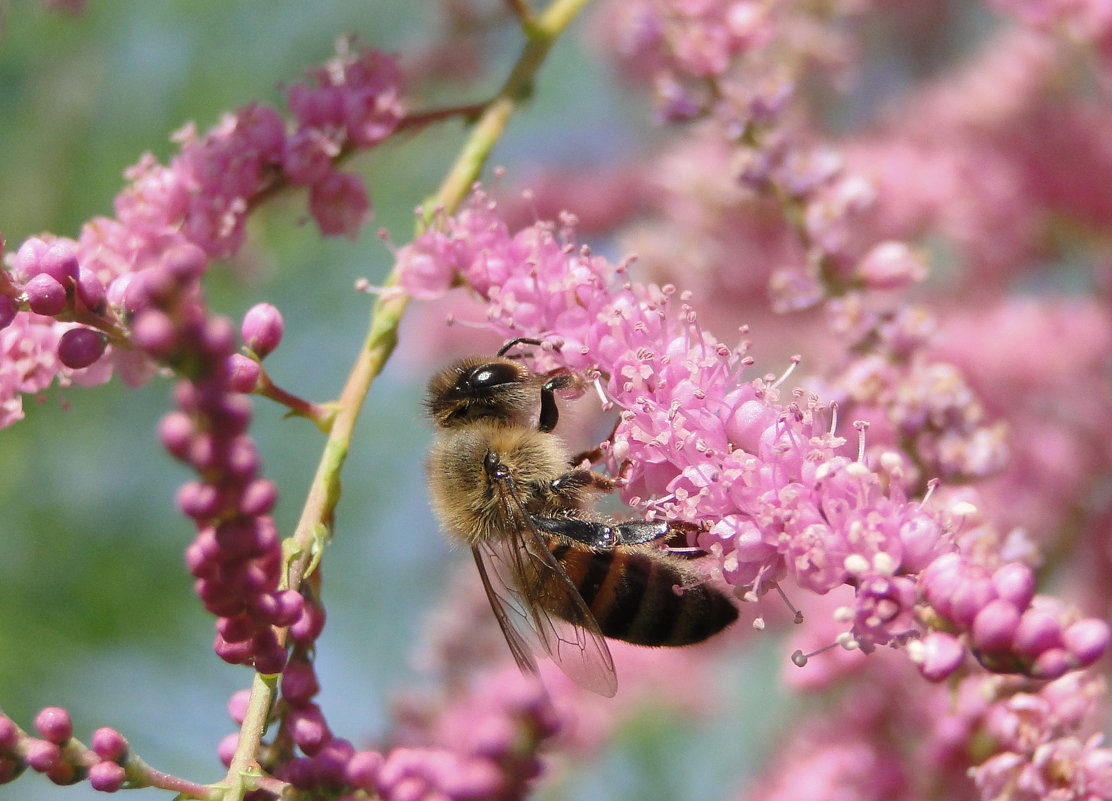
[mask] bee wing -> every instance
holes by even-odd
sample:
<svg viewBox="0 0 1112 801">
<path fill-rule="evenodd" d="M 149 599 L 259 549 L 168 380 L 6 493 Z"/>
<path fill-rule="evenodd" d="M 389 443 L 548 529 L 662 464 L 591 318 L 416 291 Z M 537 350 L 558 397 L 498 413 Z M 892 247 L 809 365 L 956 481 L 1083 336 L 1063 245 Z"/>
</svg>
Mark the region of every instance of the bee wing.
<svg viewBox="0 0 1112 801">
<path fill-rule="evenodd" d="M 617 690 L 617 677 L 608 647 L 595 619 L 573 583 L 547 547 L 542 536 L 530 522 L 507 537 L 478 544 L 473 550 L 488 598 L 517 663 L 524 672 L 537 673 L 531 642 L 540 646 L 566 675 L 585 688 L 610 698 Z M 568 615 L 566 620 L 549 612 L 548 608 L 560 608 Z"/>
</svg>

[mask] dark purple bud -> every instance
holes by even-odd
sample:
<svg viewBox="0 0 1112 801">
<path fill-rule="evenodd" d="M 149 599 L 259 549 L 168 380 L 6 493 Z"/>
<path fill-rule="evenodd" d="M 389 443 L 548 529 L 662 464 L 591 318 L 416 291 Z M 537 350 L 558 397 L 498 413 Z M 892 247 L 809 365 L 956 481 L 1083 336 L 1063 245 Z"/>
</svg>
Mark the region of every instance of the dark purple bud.
<svg viewBox="0 0 1112 801">
<path fill-rule="evenodd" d="M 50 781 L 57 785 L 64 786 L 73 784 L 83 779 L 84 771 L 73 764 L 62 761 L 49 770 L 44 773 Z"/>
<path fill-rule="evenodd" d="M 207 269 L 207 257 L 201 248 L 190 243 L 182 243 L 174 246 L 164 254 L 161 269 L 182 287 L 199 280 Z"/>
<path fill-rule="evenodd" d="M 1006 651 L 1011 647 L 1020 618 L 1020 613 L 1010 602 L 1000 599 L 989 602 L 977 615 L 972 624 L 972 638 L 975 649 L 989 653 L 998 653 Z"/>
<path fill-rule="evenodd" d="M 1066 629 L 1063 635 L 1063 641 L 1067 651 L 1079 667 L 1086 667 L 1096 662 L 1104 653 L 1108 646 L 1110 634 L 1108 626 L 1104 621 L 1094 618 L 1086 618 L 1075 622 Z"/>
<path fill-rule="evenodd" d="M 236 750 L 238 746 L 239 737 L 239 733 L 231 733 L 222 738 L 218 746 L 218 756 L 221 761 L 226 767 L 230 767 Z"/>
<path fill-rule="evenodd" d="M 25 761 L 12 755 L 0 754 L 0 785 L 11 782 L 18 778 L 23 773 L 27 766 Z"/>
<path fill-rule="evenodd" d="M 256 631 L 253 641 L 254 652 L 253 665 L 256 671 L 265 675 L 278 674 L 282 672 L 288 659 L 288 655 L 284 647 L 280 644 L 274 631 L 271 627 L 265 626 Z"/>
<path fill-rule="evenodd" d="M 276 601 L 277 607 L 271 621 L 274 625 L 282 627 L 290 626 L 300 619 L 304 606 L 304 598 L 297 590 L 288 589 L 272 594 Z"/>
<path fill-rule="evenodd" d="M 29 766 L 37 772 L 46 773 L 56 767 L 61 762 L 62 754 L 57 744 L 44 740 L 30 739 L 26 748 L 25 758 Z"/>
<path fill-rule="evenodd" d="M 11 719 L 4 715 L 0 714 L 0 752 L 13 750 L 19 741 L 20 732 L 17 725 Z"/>
<path fill-rule="evenodd" d="M 317 639 L 323 629 L 325 622 L 325 613 L 319 606 L 311 603 L 304 605 L 301 617 L 289 628 L 289 636 L 296 643 L 300 645 L 309 645 Z"/>
<path fill-rule="evenodd" d="M 1028 607 L 1035 593 L 1035 580 L 1033 572 L 1027 565 L 1017 562 L 1013 562 L 1003 565 L 992 574 L 992 581 L 998 597 L 1010 602 L 1020 613 Z"/>
<path fill-rule="evenodd" d="M 90 744 L 94 752 L 104 760 L 111 761 L 122 761 L 127 755 L 129 746 L 125 737 L 113 728 L 107 727 L 97 728 L 92 736 Z"/>
<path fill-rule="evenodd" d="M 60 338 L 57 351 L 59 359 L 65 366 L 74 369 L 81 369 L 94 363 L 104 354 L 107 344 L 107 337 L 102 333 L 89 328 L 82 327 L 68 330 Z"/>
<path fill-rule="evenodd" d="M 295 743 L 307 756 L 314 756 L 332 737 L 320 709 L 314 704 L 293 708 L 287 718 L 288 728 Z"/>
<path fill-rule="evenodd" d="M 241 597 L 229 587 L 226 582 L 213 578 L 201 578 L 194 583 L 194 588 L 206 609 L 217 616 L 232 617 L 242 613 L 244 606 Z"/>
<path fill-rule="evenodd" d="M 222 617 L 217 620 L 216 630 L 226 642 L 242 642 L 251 638 L 255 634 L 256 624 L 246 615 L 239 615 L 232 617 Z"/>
<path fill-rule="evenodd" d="M 54 316 L 62 312 L 66 306 L 66 290 L 54 277 L 41 273 L 28 280 L 24 287 L 29 307 L 33 312 L 46 316 Z"/>
<path fill-rule="evenodd" d="M 249 640 L 233 643 L 226 642 L 219 634 L 215 638 L 213 648 L 218 657 L 230 664 L 246 664 L 252 656 L 253 641 Z"/>
<path fill-rule="evenodd" d="M 312 665 L 304 662 L 293 662 L 288 665 L 283 673 L 281 681 L 281 690 L 283 698 L 292 706 L 304 706 L 310 703 L 312 698 L 319 692 L 319 684 Z"/>
<path fill-rule="evenodd" d="M 95 790 L 112 793 L 121 789 L 126 778 L 125 769 L 114 761 L 103 761 L 89 768 L 88 778 L 91 785 Z"/>
<path fill-rule="evenodd" d="M 315 786 L 336 789 L 343 787 L 345 768 L 347 763 L 354 754 L 354 748 L 348 740 L 341 738 L 334 737 L 312 758 L 312 764 Z"/>
<path fill-rule="evenodd" d="M 41 710 L 35 718 L 35 727 L 46 740 L 58 744 L 64 744 L 72 737 L 73 729 L 71 718 L 66 710 L 58 707 L 48 707 Z"/>
<path fill-rule="evenodd" d="M 156 358 L 163 358 L 174 352 L 179 346 L 179 337 L 173 321 L 166 313 L 155 309 L 144 309 L 135 318 L 131 327 L 133 340 L 137 346 Z"/>
<path fill-rule="evenodd" d="M 216 527 L 215 534 L 216 541 L 223 552 L 223 558 L 228 559 L 252 558 L 263 554 L 277 543 L 277 535 L 272 523 L 268 523 L 266 518 L 258 518 L 252 519 L 239 518 L 222 522 Z"/>
<path fill-rule="evenodd" d="M 87 310 L 98 313 L 103 311 L 106 298 L 106 290 L 104 285 L 92 270 L 81 269 L 78 274 L 76 288 L 77 297 Z"/>
<path fill-rule="evenodd" d="M 242 335 L 245 345 L 261 359 L 264 358 L 278 346 L 282 338 L 284 325 L 281 313 L 272 305 L 265 303 L 259 303 L 254 306 L 245 314 L 241 329 Z"/>
<path fill-rule="evenodd" d="M 373 788 L 377 780 L 378 775 L 384 761 L 382 755 L 373 751 L 356 751 L 348 762 L 345 771 L 345 778 L 352 787 L 364 790 L 369 790 Z"/>
<path fill-rule="evenodd" d="M 17 251 L 14 258 L 14 271 L 17 277 L 25 281 L 41 272 L 40 262 L 49 247 L 46 242 L 37 237 L 31 237 L 24 242 Z"/>
<path fill-rule="evenodd" d="M 245 689 L 236 692 L 230 697 L 227 706 L 227 710 L 231 718 L 237 725 L 241 725 L 245 719 L 249 707 L 251 695 L 251 690 Z"/>
<path fill-rule="evenodd" d="M 19 309 L 18 303 L 12 298 L 6 295 L 0 295 L 0 330 L 4 329 L 12 323 Z"/>
<path fill-rule="evenodd" d="M 1057 618 L 1045 611 L 1029 608 L 1021 616 L 1016 631 L 1013 643 L 1014 650 L 1021 655 L 1034 658 L 1046 650 L 1060 647 L 1062 643 L 1062 630 Z"/>
<path fill-rule="evenodd" d="M 76 284 L 79 273 L 78 260 L 71 247 L 63 242 L 55 242 L 48 247 L 39 260 L 39 267 L 42 273 L 49 275 L 59 282 L 63 287 L 68 288 Z"/>
<path fill-rule="evenodd" d="M 242 354 L 231 354 L 228 360 L 228 387 L 230 391 L 245 394 L 253 392 L 257 384 L 260 373 L 260 366 L 256 361 Z"/>
<path fill-rule="evenodd" d="M 289 761 L 284 767 L 282 778 L 296 788 L 305 790 L 313 787 L 315 778 L 311 760 L 303 757 L 299 757 Z"/>
<path fill-rule="evenodd" d="M 245 487 L 239 502 L 239 510 L 241 514 L 251 517 L 267 514 L 272 510 L 277 498 L 277 487 L 271 480 L 259 478 L 254 480 Z"/>
</svg>

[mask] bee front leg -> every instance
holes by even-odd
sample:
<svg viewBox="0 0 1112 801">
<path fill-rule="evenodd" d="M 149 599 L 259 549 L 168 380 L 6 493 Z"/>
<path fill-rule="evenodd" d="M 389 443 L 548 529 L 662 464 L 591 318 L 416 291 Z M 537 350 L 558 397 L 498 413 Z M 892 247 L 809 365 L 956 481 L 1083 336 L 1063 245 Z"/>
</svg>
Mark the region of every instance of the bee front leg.
<svg viewBox="0 0 1112 801">
<path fill-rule="evenodd" d="M 541 405 L 538 426 L 538 430 L 545 433 L 550 433 L 556 427 L 559 416 L 559 411 L 556 402 L 555 393 L 578 386 L 579 380 L 575 375 L 569 372 L 560 372 L 547 379 L 541 388 Z"/>
</svg>

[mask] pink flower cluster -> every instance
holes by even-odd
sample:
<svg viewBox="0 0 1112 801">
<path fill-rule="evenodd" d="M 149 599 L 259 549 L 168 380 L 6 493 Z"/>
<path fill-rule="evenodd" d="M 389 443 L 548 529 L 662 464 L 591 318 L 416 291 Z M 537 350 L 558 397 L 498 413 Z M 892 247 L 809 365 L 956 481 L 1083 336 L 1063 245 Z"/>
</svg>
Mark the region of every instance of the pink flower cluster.
<svg viewBox="0 0 1112 801">
<path fill-rule="evenodd" d="M 309 188 L 309 208 L 323 233 L 355 236 L 370 214 L 369 198 L 360 177 L 337 170 L 336 159 L 354 150 L 373 146 L 394 131 L 401 117 L 397 69 L 392 59 L 370 50 L 355 50 L 344 45 L 332 61 L 312 73 L 313 82 L 296 84 L 289 89 L 289 104 L 297 124 L 290 132 L 276 109 L 252 104 L 228 115 L 212 130 L 200 137 L 191 124 L 176 135 L 182 150 L 165 166 L 148 154 L 125 173 L 131 183 L 115 198 L 116 219 L 96 218 L 85 224 L 77 240 L 46 236 L 29 238 L 8 261 L 11 271 L 0 274 L 0 428 L 22 418 L 22 395 L 45 390 L 53 381 L 95 384 L 108 380 L 115 366 L 131 384 L 149 378 L 154 363 L 137 352 L 131 341 L 127 286 L 134 276 L 160 263 L 170 248 L 187 244 L 201 249 L 206 259 L 230 257 L 242 247 L 246 215 L 266 193 L 287 184 Z"/>
<path fill-rule="evenodd" d="M 956 547 L 939 514 L 903 495 L 902 459 L 881 457 L 881 473 L 843 454 L 845 441 L 831 429 L 832 410 L 811 397 L 780 403 L 778 388 L 764 379 L 743 383 L 738 379 L 748 360 L 742 349 L 731 350 L 703 331 L 685 296 L 674 312 L 672 287 L 641 286 L 628 280 L 626 265 L 616 267 L 573 244 L 571 219 L 558 234 L 551 225 L 538 224 L 512 234 L 497 217 L 495 205 L 479 193 L 459 216 L 449 217 L 399 253 L 403 288 L 417 297 L 438 297 L 459 279 L 485 299 L 487 324 L 502 336 L 548 336 L 554 344 L 539 354 L 538 369 L 566 368 L 597 376 L 601 393 L 620 408 L 620 422 L 608 444 L 611 468 L 624 467 L 623 499 L 670 517 L 706 523 L 697 544 L 715 558 L 727 583 L 761 594 L 785 576 L 820 595 L 846 583 L 855 589 L 854 604 L 841 613 L 856 646 L 869 650 L 880 644 L 900 644 L 927 631 L 916 610 L 923 589 L 915 577 Z M 1064 660 L 1069 667 L 1090 664 L 1107 646 L 1108 629 L 1100 623 L 1087 632 L 1085 652 Z M 1031 661 L 985 660 L 996 670 L 1036 670 Z"/>
</svg>

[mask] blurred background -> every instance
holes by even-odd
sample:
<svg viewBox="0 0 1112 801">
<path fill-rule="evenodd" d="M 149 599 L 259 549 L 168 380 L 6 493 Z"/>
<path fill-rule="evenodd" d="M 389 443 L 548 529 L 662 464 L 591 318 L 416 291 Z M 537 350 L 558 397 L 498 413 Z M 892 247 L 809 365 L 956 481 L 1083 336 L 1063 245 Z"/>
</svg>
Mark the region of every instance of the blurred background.
<svg viewBox="0 0 1112 801">
<path fill-rule="evenodd" d="M 194 529 L 174 508 L 174 490 L 189 477 L 157 444 L 156 423 L 169 406 L 170 383 L 160 378 L 134 391 L 115 382 L 90 389 L 72 387 L 25 400 L 27 418 L 0 435 L 0 708 L 28 730 L 38 709 L 53 704 L 69 709 L 82 740 L 100 725 L 118 728 L 143 758 L 160 770 L 208 782 L 223 776 L 215 745 L 234 728 L 224 709 L 230 693 L 249 685 L 249 671 L 224 664 L 212 653 L 213 619 L 197 602 L 181 555 Z M 111 213 L 124 170 L 148 150 L 164 162 L 177 150 L 169 135 L 190 120 L 206 131 L 224 111 L 254 100 L 282 106 L 281 87 L 331 55 L 336 36 L 347 33 L 385 50 L 409 54 L 436 40 L 440 4 L 335 0 L 184 0 L 149 3 L 96 0 L 79 16 L 28 0 L 0 5 L 0 229 L 10 251 L 35 232 L 75 236 L 85 219 Z M 411 683 L 422 628 L 454 570 L 471 562 L 442 543 L 426 506 L 421 461 L 429 435 L 418 405 L 424 377 L 446 357 L 422 346 L 422 322 L 415 314 L 402 331 L 402 347 L 372 391 L 347 465 L 335 539 L 324 558 L 327 629 L 319 643 L 320 702 L 335 733 L 369 745 L 388 725 L 392 694 Z M 454 121 L 361 157 L 351 165 L 366 176 L 377 214 L 359 241 L 324 240 L 305 218 L 304 198 L 292 193 L 269 202 L 251 221 L 249 245 L 236 263 L 212 271 L 205 282 L 211 308 L 237 320 L 256 301 L 276 304 L 286 318 L 286 340 L 266 364 L 275 382 L 314 401 L 334 398 L 365 332 L 371 299 L 352 289 L 357 278 L 379 283 L 393 262 L 390 250 L 374 234 L 382 226 L 400 246 L 412 236 L 414 207 L 436 187 L 464 137 Z M 761 760 L 761 742 L 776 725 L 774 674 L 787 656 L 771 641 L 755 653 L 722 661 L 723 686 L 735 688 L 719 715 L 688 721 L 648 708 L 622 727 L 614 744 L 544 790 L 541 797 L 683 799 L 725 796 L 748 761 Z M 598 76 L 598 57 L 570 35 L 554 50 L 533 103 L 512 125 L 494 160 L 513 171 L 517 163 L 586 166 L 644 142 L 649 109 Z M 289 534 L 319 457 L 323 438 L 308 422 L 287 419 L 273 404 L 257 401 L 254 434 L 264 456 L 264 473 L 281 488 L 278 523 Z M 95 798 L 87 784 L 61 789 L 31 772 L 0 790 L 0 799 Z M 520 46 L 516 32 L 508 31 L 491 62 L 497 82 Z M 479 81 L 462 100 L 481 100 L 495 83 Z M 162 790 L 132 791 L 136 799 L 168 797 Z M 736 745 L 726 752 L 713 746 L 725 737 Z M 478 335 L 475 347 L 493 347 Z"/>
</svg>

